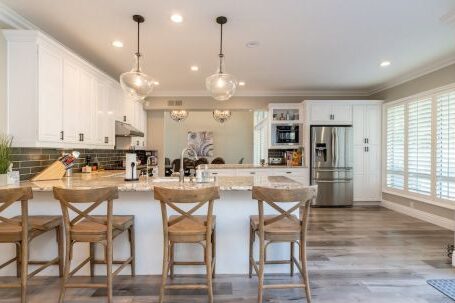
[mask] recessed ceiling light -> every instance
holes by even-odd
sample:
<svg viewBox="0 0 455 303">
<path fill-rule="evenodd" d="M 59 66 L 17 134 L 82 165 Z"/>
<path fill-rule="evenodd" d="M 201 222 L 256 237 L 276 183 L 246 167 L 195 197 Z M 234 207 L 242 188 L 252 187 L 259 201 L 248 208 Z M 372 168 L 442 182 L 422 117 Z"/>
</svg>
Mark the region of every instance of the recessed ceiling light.
<svg viewBox="0 0 455 303">
<path fill-rule="evenodd" d="M 239 84 L 239 86 L 245 86 L 246 83 L 244 81 L 240 81 Z"/>
<path fill-rule="evenodd" d="M 183 21 L 183 17 L 179 14 L 174 14 L 171 16 L 171 20 L 175 23 L 182 23 Z"/>
<path fill-rule="evenodd" d="M 195 65 L 194 65 L 190 67 L 191 71 L 198 71 L 199 69 L 199 67 Z"/>
<path fill-rule="evenodd" d="M 386 67 L 392 64 L 391 63 L 390 61 L 384 61 L 380 63 L 381 68 L 382 67 Z"/>
<path fill-rule="evenodd" d="M 260 44 L 260 42 L 258 41 L 250 41 L 246 43 L 246 47 L 250 48 L 254 48 L 259 46 Z"/>
<path fill-rule="evenodd" d="M 158 81 L 154 81 L 153 83 L 155 86 L 159 86 L 160 84 Z"/>
<path fill-rule="evenodd" d="M 122 48 L 124 46 L 123 42 L 118 40 L 114 40 L 112 43 L 113 46 L 118 48 Z"/>
</svg>

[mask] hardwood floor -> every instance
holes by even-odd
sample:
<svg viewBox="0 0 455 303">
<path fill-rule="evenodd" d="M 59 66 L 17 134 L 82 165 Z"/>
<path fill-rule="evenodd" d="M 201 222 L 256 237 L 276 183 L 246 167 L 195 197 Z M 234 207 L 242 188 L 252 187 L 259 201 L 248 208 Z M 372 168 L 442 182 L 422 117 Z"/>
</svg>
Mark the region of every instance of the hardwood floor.
<svg viewBox="0 0 455 303">
<path fill-rule="evenodd" d="M 453 233 L 438 227 L 380 207 L 359 207 L 342 209 L 313 209 L 311 216 L 308 247 L 309 271 L 314 302 L 334 303 L 343 302 L 394 303 L 453 302 L 425 283 L 426 279 L 445 278 L 455 278 L 455 272 L 449 264 L 446 254 L 446 246 L 453 243 Z M 114 301 L 120 303 L 134 303 L 157 302 L 160 278 L 156 276 L 140 276 L 133 278 L 126 276 L 120 276 L 115 280 Z M 215 277 L 214 284 L 215 302 L 257 302 L 257 281 L 256 277 L 222 275 Z M 31 284 L 29 291 L 31 303 L 56 302 L 58 297 L 59 283 L 58 278 L 36 278 Z M 264 302 L 306 302 L 303 290 L 266 290 L 264 294 Z M 67 291 L 66 303 L 83 302 L 105 302 L 104 290 L 71 290 Z M 165 302 L 207 302 L 207 294 L 203 291 L 182 291 L 168 291 Z M 18 302 L 19 291 L 1 289 L 0 294 L 0 303 Z M 266 283 L 286 283 L 292 281 L 288 274 L 281 275 L 266 275 Z M 201 277 L 175 278 L 176 283 L 203 281 Z M 86 281 L 89 277 L 76 277 Z"/>
</svg>

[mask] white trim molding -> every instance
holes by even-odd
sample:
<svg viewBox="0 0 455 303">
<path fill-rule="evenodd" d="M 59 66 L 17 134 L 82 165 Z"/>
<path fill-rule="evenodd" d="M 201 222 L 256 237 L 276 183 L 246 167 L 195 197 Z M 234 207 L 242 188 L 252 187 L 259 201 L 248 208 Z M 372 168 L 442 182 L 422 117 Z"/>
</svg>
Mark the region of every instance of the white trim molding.
<svg viewBox="0 0 455 303">
<path fill-rule="evenodd" d="M 39 28 L 28 20 L 17 13 L 6 5 L 4 3 L 0 2 L 0 22 L 3 23 L 8 26 L 12 29 L 35 30 L 40 30 Z"/>
<path fill-rule="evenodd" d="M 402 205 L 389 201 L 382 199 L 381 206 L 394 211 L 410 216 L 423 221 L 428 222 L 449 230 L 455 231 L 455 220 L 453 220 L 425 212 L 417 209 Z"/>
</svg>

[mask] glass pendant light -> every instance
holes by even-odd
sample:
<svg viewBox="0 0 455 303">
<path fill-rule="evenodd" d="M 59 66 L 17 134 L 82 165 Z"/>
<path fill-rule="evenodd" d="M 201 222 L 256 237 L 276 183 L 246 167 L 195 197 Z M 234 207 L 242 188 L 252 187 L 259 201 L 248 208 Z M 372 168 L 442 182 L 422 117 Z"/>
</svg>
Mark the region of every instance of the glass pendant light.
<svg viewBox="0 0 455 303">
<path fill-rule="evenodd" d="M 129 95 L 140 100 L 142 100 L 149 95 L 152 91 L 154 87 L 154 80 L 149 76 L 141 71 L 140 64 L 140 59 L 141 55 L 140 50 L 140 24 L 145 21 L 144 17 L 139 15 L 134 15 L 133 19 L 137 24 L 137 51 L 135 54 L 136 61 L 134 66 L 131 71 L 121 74 L 120 79 L 120 83 L 123 90 Z"/>
<path fill-rule="evenodd" d="M 213 118 L 218 122 L 222 124 L 230 119 L 232 114 L 230 110 L 214 110 L 213 113 Z"/>
<path fill-rule="evenodd" d="M 180 122 L 186 119 L 187 118 L 189 113 L 185 110 L 172 110 L 170 113 L 170 115 L 171 119 L 177 122 Z"/>
<path fill-rule="evenodd" d="M 219 63 L 219 67 L 218 71 L 214 74 L 206 78 L 206 87 L 208 91 L 215 100 L 221 101 L 225 101 L 230 99 L 235 93 L 237 86 L 237 81 L 234 76 L 229 74 L 225 73 L 224 65 L 223 42 L 223 25 L 227 23 L 227 17 L 221 16 L 216 19 L 216 23 L 220 24 L 220 44 Z"/>
</svg>

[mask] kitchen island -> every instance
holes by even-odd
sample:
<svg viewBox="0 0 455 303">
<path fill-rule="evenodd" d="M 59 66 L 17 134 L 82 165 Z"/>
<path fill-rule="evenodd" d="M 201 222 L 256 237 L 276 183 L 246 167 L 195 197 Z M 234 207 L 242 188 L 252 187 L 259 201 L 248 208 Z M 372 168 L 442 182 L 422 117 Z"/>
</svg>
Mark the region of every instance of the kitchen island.
<svg viewBox="0 0 455 303">
<path fill-rule="evenodd" d="M 53 197 L 52 190 L 53 186 L 68 188 L 90 188 L 114 186 L 119 188 L 119 199 L 114 201 L 114 215 L 135 215 L 136 243 L 136 274 L 141 275 L 154 275 L 161 274 L 162 262 L 162 226 L 160 205 L 153 197 L 154 186 L 178 187 L 182 186 L 190 188 L 216 185 L 220 187 L 221 197 L 214 203 L 214 212 L 216 216 L 217 236 L 217 253 L 216 268 L 218 274 L 248 274 L 248 258 L 249 216 L 257 214 L 258 210 L 257 204 L 251 197 L 252 186 L 268 186 L 278 188 L 296 188 L 306 186 L 290 177 L 282 176 L 225 176 L 215 177 L 213 182 L 200 184 L 187 181 L 181 185 L 176 178 L 144 178 L 133 182 L 124 181 L 124 172 L 114 171 L 101 171 L 96 173 L 75 175 L 61 180 L 32 182 L 26 181 L 15 186 L 31 186 L 35 197 L 30 202 L 29 211 L 30 215 L 61 215 L 59 203 Z M 54 234 L 49 233 L 31 242 L 31 257 L 36 259 L 51 257 L 55 254 Z M 203 252 L 199 244 L 177 244 L 176 249 L 176 260 L 202 260 Z M 122 234 L 114 242 L 114 258 L 119 259 L 126 258 L 129 253 L 129 245 L 126 234 Z M 289 245 L 275 244 L 269 248 L 268 259 L 289 258 Z M 74 265 L 88 257 L 89 249 L 87 244 L 76 244 L 74 252 Z M 13 245 L 1 244 L 0 262 L 5 261 L 16 253 Z M 176 273 L 196 274 L 204 272 L 205 268 L 201 266 L 189 267 L 176 266 Z M 287 272 L 289 265 L 272 265 L 267 272 Z M 15 266 L 11 265 L 2 271 L 2 275 L 15 275 Z M 43 270 L 42 275 L 57 275 L 57 268 Z M 12 208 L 3 215 L 7 216 L 19 214 L 18 208 Z M 104 266 L 97 266 L 97 274 L 105 273 Z M 86 265 L 80 274 L 88 274 L 90 269 Z M 103 214 L 104 209 L 100 208 L 92 214 Z M 102 257 L 102 247 L 98 246 L 97 253 Z M 121 273 L 128 274 L 130 268 L 126 268 Z M 265 213 L 275 213 L 270 209 L 266 208 Z M 205 214 L 205 208 L 196 213 Z"/>
</svg>

